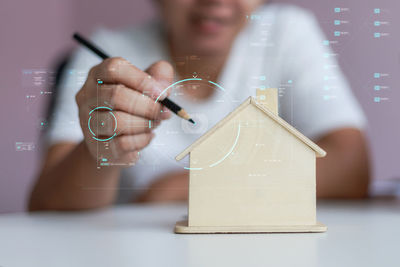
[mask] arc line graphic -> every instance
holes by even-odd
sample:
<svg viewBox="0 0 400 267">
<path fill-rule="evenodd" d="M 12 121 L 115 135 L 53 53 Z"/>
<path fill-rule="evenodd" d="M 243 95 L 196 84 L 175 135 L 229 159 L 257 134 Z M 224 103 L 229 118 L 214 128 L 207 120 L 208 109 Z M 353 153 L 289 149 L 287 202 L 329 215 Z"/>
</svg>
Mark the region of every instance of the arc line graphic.
<svg viewBox="0 0 400 267">
<path fill-rule="evenodd" d="M 225 92 L 224 88 L 218 84 L 214 82 L 210 81 L 207 81 L 210 83 L 216 86 L 221 89 L 221 90 Z"/>
<path fill-rule="evenodd" d="M 201 81 L 204 79 L 200 78 L 188 78 L 176 82 L 170 85 L 162 91 L 161 91 L 160 95 L 156 98 L 155 103 L 157 103 L 158 102 L 160 97 L 170 88 L 184 82 L 189 81 Z M 215 166 L 224 160 L 230 154 L 231 154 L 234 148 L 235 147 L 240 134 L 240 126 L 239 124 L 238 135 L 233 146 L 229 152 L 221 159 L 217 162 L 213 164 L 212 164 L 208 167 L 212 167 Z M 215 86 L 224 92 L 225 92 L 225 90 L 222 86 L 217 83 L 210 81 L 206 81 L 209 83 Z M 191 170 L 201 170 L 204 168 L 196 168 L 184 167 L 184 169 Z"/>
<path fill-rule="evenodd" d="M 88 120 L 88 126 L 89 130 L 93 136 L 96 136 L 96 134 L 92 131 L 90 126 L 91 116 L 90 116 Z"/>
<path fill-rule="evenodd" d="M 163 90 L 157 98 L 156 97 L 155 103 L 157 103 L 158 102 L 160 97 L 170 88 L 178 84 L 188 81 L 201 81 L 204 79 L 200 78 L 188 78 L 176 82 L 172 84 Z M 225 89 L 220 85 L 214 82 L 210 81 L 207 82 L 211 84 L 212 84 L 224 92 L 225 92 Z"/>
<path fill-rule="evenodd" d="M 204 168 L 196 168 L 184 167 L 184 169 L 189 170 L 201 170 Z"/>
<path fill-rule="evenodd" d="M 98 141 L 105 142 L 110 140 L 116 136 L 116 133 L 113 133 L 115 134 L 110 137 L 106 139 L 100 139 L 96 137 L 91 137 L 94 139 Z"/>
<path fill-rule="evenodd" d="M 111 111 L 113 110 L 109 107 L 105 106 L 100 106 L 98 107 L 97 107 L 93 109 L 89 112 L 89 114 L 90 116 L 92 112 L 93 114 L 93 111 L 100 109 L 106 109 Z"/>
<path fill-rule="evenodd" d="M 209 167 L 213 167 L 219 164 L 229 156 L 233 151 L 236 146 L 240 135 L 240 131 L 241 127 L 239 123 L 238 128 L 238 130 L 237 135 L 235 141 L 233 145 L 229 151 L 226 155 L 216 162 L 210 165 L 209 166 Z"/>
<path fill-rule="evenodd" d="M 188 81 L 200 81 L 203 79 L 199 78 L 187 78 L 189 79 L 184 79 L 176 82 L 170 85 L 162 91 L 158 97 L 156 98 L 155 103 L 157 103 L 160 97 L 170 88 L 180 83 Z"/>
</svg>

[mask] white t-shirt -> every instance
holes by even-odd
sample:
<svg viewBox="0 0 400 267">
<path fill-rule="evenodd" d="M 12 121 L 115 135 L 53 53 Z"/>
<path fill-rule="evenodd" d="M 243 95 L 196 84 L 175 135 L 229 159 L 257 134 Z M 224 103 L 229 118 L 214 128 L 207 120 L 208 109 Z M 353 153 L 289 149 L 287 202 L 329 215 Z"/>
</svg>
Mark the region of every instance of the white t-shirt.
<svg viewBox="0 0 400 267">
<path fill-rule="evenodd" d="M 161 174 L 171 171 L 182 170 L 188 165 L 188 161 L 176 162 L 174 157 L 251 95 L 255 96 L 256 88 L 279 88 L 279 115 L 311 139 L 315 140 L 333 130 L 344 127 L 364 128 L 366 120 L 363 113 L 337 63 L 336 56 L 331 50 L 313 15 L 302 9 L 288 5 L 266 4 L 248 18 L 248 24 L 237 37 L 235 41 L 218 83 L 221 87 L 208 83 L 215 88 L 214 94 L 206 101 L 194 102 L 185 97 L 178 88 L 173 91 L 170 98 L 186 109 L 198 123 L 196 127 L 175 116 L 164 122 L 155 130 L 156 136 L 148 147 L 140 152 L 141 156 L 136 165 L 123 170 L 121 180 L 121 186 L 118 202 L 125 202 L 131 200 L 136 190 L 145 188 Z M 52 144 L 63 141 L 81 141 L 83 137 L 79 122 L 77 105 L 74 97 L 86 78 L 88 70 L 102 60 L 85 48 L 80 48 L 75 53 L 61 86 L 55 112 L 48 134 L 48 143 Z M 99 30 L 91 39 L 111 55 L 124 57 L 138 67 L 144 69 L 159 59 L 171 61 L 166 50 L 160 23 L 150 23 L 140 27 L 117 31 Z M 196 81 L 186 82 L 195 85 Z"/>
</svg>

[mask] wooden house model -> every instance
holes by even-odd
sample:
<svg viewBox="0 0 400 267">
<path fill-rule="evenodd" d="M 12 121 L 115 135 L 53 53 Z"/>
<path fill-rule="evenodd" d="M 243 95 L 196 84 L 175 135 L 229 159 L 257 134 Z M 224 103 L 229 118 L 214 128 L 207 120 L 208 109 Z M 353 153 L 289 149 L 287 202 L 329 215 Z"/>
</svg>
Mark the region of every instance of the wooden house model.
<svg viewBox="0 0 400 267">
<path fill-rule="evenodd" d="M 325 156 L 326 152 L 278 116 L 278 102 L 277 89 L 257 90 L 257 98 L 250 97 L 175 158 L 179 161 L 189 154 L 190 160 L 188 220 L 176 222 L 175 233 L 235 233 L 258 232 L 326 232 L 326 226 L 316 221 L 316 158 Z"/>
</svg>

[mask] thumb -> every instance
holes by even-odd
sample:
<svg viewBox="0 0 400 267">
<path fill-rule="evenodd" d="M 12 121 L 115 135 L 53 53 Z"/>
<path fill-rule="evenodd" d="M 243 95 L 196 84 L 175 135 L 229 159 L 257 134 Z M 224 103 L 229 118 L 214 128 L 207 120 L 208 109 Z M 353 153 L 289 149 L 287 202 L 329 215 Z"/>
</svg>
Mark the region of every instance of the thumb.
<svg viewBox="0 0 400 267">
<path fill-rule="evenodd" d="M 161 94 L 159 97 L 159 101 L 164 99 L 170 95 L 171 88 L 167 90 L 165 89 L 173 83 L 174 77 L 174 70 L 171 64 L 166 61 L 158 61 L 150 66 L 146 71 L 153 79 L 159 83 L 162 89 Z M 162 109 L 162 114 L 161 118 L 163 119 L 167 119 L 171 117 L 171 113 L 164 105 Z"/>
<path fill-rule="evenodd" d="M 164 99 L 166 97 L 170 94 L 170 90 L 164 91 L 167 87 L 171 85 L 174 79 L 174 71 L 172 65 L 166 61 L 158 61 L 151 65 L 146 71 L 151 77 L 159 83 L 163 91 L 162 96 L 160 96 L 160 99 Z"/>
</svg>

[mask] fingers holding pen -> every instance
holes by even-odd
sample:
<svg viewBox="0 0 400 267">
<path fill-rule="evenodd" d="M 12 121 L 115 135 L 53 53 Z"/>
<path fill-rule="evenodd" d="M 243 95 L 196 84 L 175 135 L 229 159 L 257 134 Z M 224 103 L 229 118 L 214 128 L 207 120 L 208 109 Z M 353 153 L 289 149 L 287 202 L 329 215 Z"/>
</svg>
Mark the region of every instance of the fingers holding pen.
<svg viewBox="0 0 400 267">
<path fill-rule="evenodd" d="M 109 144 L 111 149 L 106 148 L 101 154 L 111 162 L 126 163 L 133 164 L 139 158 L 139 151 L 148 145 L 153 137 L 152 130 L 158 126 L 162 120 L 170 117 L 170 112 L 160 103 L 169 93 L 167 89 L 171 83 L 173 76 L 172 66 L 165 62 L 159 62 L 154 64 L 148 69 L 148 73 L 142 71 L 122 58 L 109 58 L 91 69 L 84 85 L 75 97 L 78 105 L 81 124 L 85 137 L 85 141 L 94 157 L 98 157 L 98 143 L 93 140 L 111 138 Z"/>
<path fill-rule="evenodd" d="M 146 71 L 148 73 L 152 76 L 153 80 L 154 79 L 162 85 L 165 89 L 162 91 L 160 99 L 164 99 L 164 98 L 169 96 L 171 91 L 169 87 L 173 82 L 174 80 L 174 71 L 172 65 L 166 61 L 158 61 L 151 65 Z M 171 117 L 172 113 L 164 106 L 163 105 L 162 113 L 162 117 L 163 119 L 167 119 Z"/>
<path fill-rule="evenodd" d="M 160 100 L 164 99 L 168 95 L 164 92 L 164 85 L 152 77 L 152 74 L 147 73 L 141 70 L 123 58 L 116 57 L 114 58 L 109 58 L 105 60 L 100 64 L 91 69 L 89 75 L 95 78 L 95 80 L 100 79 L 105 83 L 112 84 L 122 84 L 131 89 L 139 92 L 143 94 L 148 96 L 154 100 L 158 98 Z"/>
<path fill-rule="evenodd" d="M 121 111 L 117 111 L 109 112 L 105 111 L 101 111 L 96 114 L 90 122 L 90 127 L 97 135 L 102 136 L 112 136 L 114 133 L 118 135 L 124 135 L 135 134 L 148 133 L 150 132 L 160 125 L 161 121 L 159 120 L 150 120 Z"/>
<path fill-rule="evenodd" d="M 119 110 L 138 116 L 143 117 L 147 119 L 153 120 L 162 119 L 164 118 L 162 114 L 164 110 L 162 105 L 151 98 L 150 97 L 139 92 L 126 87 L 126 86 L 120 84 L 116 85 L 110 85 L 106 84 L 102 85 L 98 88 L 98 98 L 101 102 L 105 102 L 109 103 L 114 110 Z"/>
<path fill-rule="evenodd" d="M 162 92 L 163 96 L 169 96 L 170 94 L 170 90 L 165 90 L 173 83 L 174 79 L 174 71 L 172 65 L 166 61 L 161 61 L 154 62 L 147 70 L 146 68 L 146 73 L 147 73 L 157 82 L 163 87 L 163 91 Z"/>
</svg>

